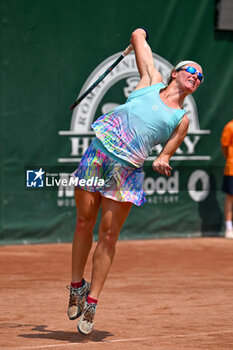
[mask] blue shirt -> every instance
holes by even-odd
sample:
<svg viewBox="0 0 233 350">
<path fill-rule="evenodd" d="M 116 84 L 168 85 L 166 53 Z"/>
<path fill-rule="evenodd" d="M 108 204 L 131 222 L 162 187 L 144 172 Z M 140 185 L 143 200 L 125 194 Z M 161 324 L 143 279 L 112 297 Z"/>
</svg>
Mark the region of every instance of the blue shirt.
<svg viewBox="0 0 233 350">
<path fill-rule="evenodd" d="M 137 167 L 140 167 L 151 152 L 152 148 L 156 145 L 167 141 L 177 126 L 181 121 L 185 113 L 185 109 L 175 109 L 168 106 L 162 101 L 159 94 L 161 89 L 166 86 L 162 83 L 157 84 L 133 91 L 128 98 L 125 104 L 119 106 L 96 120 L 92 125 L 97 137 L 101 140 L 105 148 L 116 156 L 132 164 Z"/>
</svg>

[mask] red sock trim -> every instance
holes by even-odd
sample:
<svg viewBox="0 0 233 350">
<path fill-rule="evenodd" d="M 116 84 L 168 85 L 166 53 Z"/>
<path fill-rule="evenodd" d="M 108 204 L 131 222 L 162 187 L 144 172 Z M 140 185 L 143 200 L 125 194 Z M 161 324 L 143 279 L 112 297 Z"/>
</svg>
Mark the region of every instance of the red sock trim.
<svg viewBox="0 0 233 350">
<path fill-rule="evenodd" d="M 88 304 L 95 303 L 93 304 L 97 304 L 98 300 L 99 299 L 95 299 L 89 296 L 88 295 L 86 300 Z"/>
<path fill-rule="evenodd" d="M 71 282 L 71 286 L 74 288 L 79 288 L 83 286 L 83 278 L 81 281 L 77 282 Z"/>
</svg>

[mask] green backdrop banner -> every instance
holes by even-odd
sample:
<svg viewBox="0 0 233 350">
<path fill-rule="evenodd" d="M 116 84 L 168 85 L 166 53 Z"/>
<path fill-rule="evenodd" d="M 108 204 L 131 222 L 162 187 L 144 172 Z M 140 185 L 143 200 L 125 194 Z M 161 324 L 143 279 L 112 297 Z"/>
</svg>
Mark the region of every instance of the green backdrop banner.
<svg viewBox="0 0 233 350">
<path fill-rule="evenodd" d="M 147 194 L 147 203 L 142 207 L 133 207 L 122 231 L 121 238 L 163 237 L 207 235 L 221 235 L 223 228 L 223 195 L 221 191 L 222 173 L 224 160 L 221 154 L 220 139 L 223 127 L 232 118 L 233 32 L 219 32 L 214 29 L 215 13 L 215 0 L 156 0 L 144 2 L 132 0 L 115 2 L 101 1 L 95 2 L 88 0 L 48 1 L 2 0 L 0 4 L 1 48 L 0 52 L 1 72 L 1 100 L 0 107 L 1 119 L 0 134 L 1 167 L 0 188 L 1 205 L 0 222 L 0 244 L 36 242 L 71 241 L 75 225 L 74 184 L 70 183 L 70 173 L 76 169 L 82 155 L 94 136 L 89 126 L 97 117 L 119 104 L 123 103 L 138 81 L 138 76 L 133 52 L 127 56 L 97 88 L 72 112 L 68 108 L 75 100 L 121 53 L 128 46 L 131 33 L 135 28 L 142 26 L 147 27 L 150 33 L 150 43 L 157 69 L 161 72 L 165 81 L 172 67 L 180 60 L 189 59 L 197 61 L 203 66 L 205 81 L 196 93 L 184 102 L 190 121 L 189 133 L 171 161 L 173 172 L 170 179 L 155 174 L 151 167 L 152 161 L 163 146 L 158 145 L 145 164 L 145 180 L 144 187 Z"/>
</svg>

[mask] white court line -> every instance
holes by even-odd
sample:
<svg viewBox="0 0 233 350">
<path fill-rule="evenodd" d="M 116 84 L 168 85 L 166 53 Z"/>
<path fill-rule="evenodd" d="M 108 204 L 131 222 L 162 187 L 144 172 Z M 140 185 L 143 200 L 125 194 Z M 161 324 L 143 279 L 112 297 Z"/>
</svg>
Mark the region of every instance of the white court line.
<svg viewBox="0 0 233 350">
<path fill-rule="evenodd" d="M 84 346 L 98 344 L 105 344 L 121 342 L 141 341 L 144 341 L 151 338 L 146 337 L 148 338 L 136 338 L 122 339 L 114 340 L 96 341 L 91 341 L 91 340 L 86 342 L 84 341 L 83 343 L 78 341 L 74 343 L 55 344 L 51 345 L 32 346 L 26 347 L 17 347 L 17 350 L 21 350 L 38 349 L 43 349 L 59 347 L 72 346 L 74 345 L 79 346 Z M 11 349 L 9 348 L 4 348 L 7 349 Z M 150 339 L 154 339 L 154 336 L 153 338 Z M 15 348 L 10 348 L 13 349 Z"/>
<path fill-rule="evenodd" d="M 146 341 L 160 338 L 164 339 L 169 338 L 178 338 L 193 337 L 197 337 L 213 335 L 228 333 L 232 333 L 233 335 L 233 331 L 232 329 L 230 330 L 220 331 L 206 332 L 200 333 L 178 334 L 168 334 L 166 335 L 156 334 L 152 337 L 140 338 L 116 339 L 111 340 L 95 341 L 82 342 L 68 343 L 45 345 L 33 346 L 21 347 L 17 347 L 17 350 L 49 349 L 51 348 L 62 347 L 75 346 L 73 345 L 80 346 L 87 346 L 89 343 L 90 345 L 97 344 L 104 344 L 119 343 L 123 342 L 142 341 Z M 11 349 L 15 349 L 11 347 L 4 347 L 6 348 L 2 348 L 2 350 Z"/>
</svg>

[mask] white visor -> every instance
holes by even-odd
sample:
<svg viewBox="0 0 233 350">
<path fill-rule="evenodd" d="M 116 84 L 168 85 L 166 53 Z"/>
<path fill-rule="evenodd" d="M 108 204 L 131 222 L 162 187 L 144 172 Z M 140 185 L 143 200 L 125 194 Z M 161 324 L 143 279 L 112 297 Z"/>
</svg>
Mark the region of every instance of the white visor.
<svg viewBox="0 0 233 350">
<path fill-rule="evenodd" d="M 194 61 L 188 60 L 184 60 L 186 61 L 183 61 L 177 64 L 174 69 L 176 70 L 182 67 L 183 66 L 190 64 L 195 64 L 199 65 L 201 69 L 202 69 L 202 68 L 199 63 L 198 63 Z"/>
</svg>

